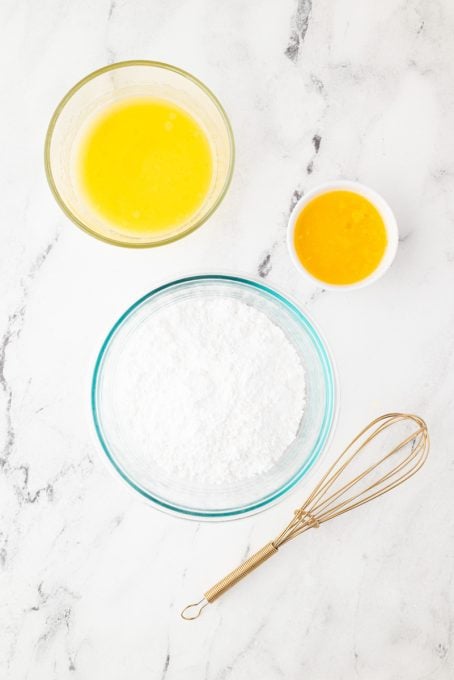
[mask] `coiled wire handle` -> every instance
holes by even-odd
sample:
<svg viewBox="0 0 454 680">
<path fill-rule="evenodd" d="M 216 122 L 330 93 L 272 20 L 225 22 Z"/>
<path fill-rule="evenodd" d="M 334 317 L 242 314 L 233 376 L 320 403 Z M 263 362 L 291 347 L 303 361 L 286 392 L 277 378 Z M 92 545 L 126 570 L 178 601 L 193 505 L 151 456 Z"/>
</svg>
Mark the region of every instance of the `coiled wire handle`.
<svg viewBox="0 0 454 680">
<path fill-rule="evenodd" d="M 188 605 L 181 613 L 182 618 L 186 620 L 192 620 L 198 617 L 203 609 L 208 604 L 213 602 L 248 574 L 272 556 L 277 553 L 277 549 L 273 542 L 270 542 L 232 571 L 212 587 L 204 594 L 204 598 L 197 603 Z M 193 608 L 195 613 L 190 613 Z"/>
</svg>

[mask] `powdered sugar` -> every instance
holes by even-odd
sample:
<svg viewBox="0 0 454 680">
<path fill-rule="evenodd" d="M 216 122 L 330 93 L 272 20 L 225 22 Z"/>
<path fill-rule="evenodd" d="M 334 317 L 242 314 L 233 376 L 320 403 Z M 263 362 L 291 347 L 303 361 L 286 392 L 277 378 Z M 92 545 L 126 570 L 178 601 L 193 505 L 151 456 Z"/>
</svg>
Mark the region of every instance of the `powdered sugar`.
<svg viewBox="0 0 454 680">
<path fill-rule="evenodd" d="M 304 409 L 305 399 L 304 369 L 294 348 L 285 335 L 264 313 L 236 299 L 225 297 L 180 300 L 156 311 L 151 319 L 144 321 L 131 337 L 119 358 L 116 371 L 116 411 L 122 430 L 128 430 L 133 444 L 131 453 L 138 468 L 151 471 L 157 466 L 168 476 L 209 485 L 238 482 L 270 470 L 296 436 Z"/>
</svg>

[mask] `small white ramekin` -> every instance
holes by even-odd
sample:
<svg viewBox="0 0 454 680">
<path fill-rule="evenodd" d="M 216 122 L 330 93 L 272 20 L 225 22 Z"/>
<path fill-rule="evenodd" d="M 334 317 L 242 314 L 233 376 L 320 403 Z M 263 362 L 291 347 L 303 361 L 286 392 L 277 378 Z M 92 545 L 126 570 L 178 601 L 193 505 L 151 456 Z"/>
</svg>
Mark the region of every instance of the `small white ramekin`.
<svg viewBox="0 0 454 680">
<path fill-rule="evenodd" d="M 312 283 L 316 283 L 326 289 L 339 290 L 348 290 L 362 288 L 380 279 L 392 263 L 397 252 L 398 240 L 398 231 L 396 219 L 388 203 L 376 192 L 368 187 L 356 182 L 344 180 L 326 182 L 316 187 L 303 196 L 296 204 L 289 218 L 287 234 L 287 244 L 292 261 L 298 270 L 306 276 Z M 333 191 L 343 191 L 341 190 L 357 193 L 371 202 L 378 211 L 382 218 L 387 232 L 387 244 L 385 252 L 377 268 L 367 277 L 351 284 L 331 284 L 315 277 L 304 267 L 297 254 L 294 243 L 294 235 L 296 222 L 299 215 L 309 202 L 320 195 Z"/>
</svg>

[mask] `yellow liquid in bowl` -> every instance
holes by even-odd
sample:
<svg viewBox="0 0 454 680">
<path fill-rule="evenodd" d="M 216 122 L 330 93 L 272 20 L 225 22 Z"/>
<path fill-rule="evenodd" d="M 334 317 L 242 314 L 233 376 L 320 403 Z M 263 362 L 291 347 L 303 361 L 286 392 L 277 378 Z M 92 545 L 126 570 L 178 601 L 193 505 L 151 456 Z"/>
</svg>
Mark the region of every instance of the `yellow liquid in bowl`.
<svg viewBox="0 0 454 680">
<path fill-rule="evenodd" d="M 107 108 L 92 122 L 81 142 L 77 162 L 78 176 L 82 191 L 88 202 L 97 213 L 115 227 L 126 233 L 137 234 L 166 232 L 175 230 L 186 225 L 202 206 L 210 188 L 213 172 L 212 154 L 207 136 L 197 121 L 183 109 L 169 101 L 147 98 L 126 99 Z"/>
<path fill-rule="evenodd" d="M 333 190 L 316 197 L 305 206 L 297 218 L 294 231 L 294 244 L 297 255 L 305 269 L 316 278 L 327 283 L 337 285 L 346 285 L 356 283 L 364 279 L 374 272 L 384 256 L 388 241 L 386 228 L 382 217 L 374 205 L 368 200 L 355 192 L 342 190 Z"/>
</svg>

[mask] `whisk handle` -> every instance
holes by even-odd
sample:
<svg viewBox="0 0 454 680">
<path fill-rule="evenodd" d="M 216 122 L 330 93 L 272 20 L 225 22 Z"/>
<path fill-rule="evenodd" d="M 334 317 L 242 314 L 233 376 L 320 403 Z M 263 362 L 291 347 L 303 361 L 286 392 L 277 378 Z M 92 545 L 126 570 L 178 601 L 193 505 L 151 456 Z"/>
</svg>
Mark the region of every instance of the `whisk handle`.
<svg viewBox="0 0 454 680">
<path fill-rule="evenodd" d="M 211 603 L 217 599 L 223 594 L 251 572 L 272 556 L 278 551 L 273 542 L 270 542 L 250 557 L 244 562 L 212 587 L 204 594 L 207 601 Z"/>
<path fill-rule="evenodd" d="M 199 603 L 188 605 L 181 613 L 182 618 L 190 620 L 199 616 L 203 608 L 209 603 L 213 602 L 252 571 L 278 552 L 278 548 L 274 544 L 274 542 L 270 542 L 255 553 L 239 566 L 228 574 L 226 576 L 204 593 L 204 598 Z M 193 608 L 200 607 L 197 609 Z"/>
</svg>

